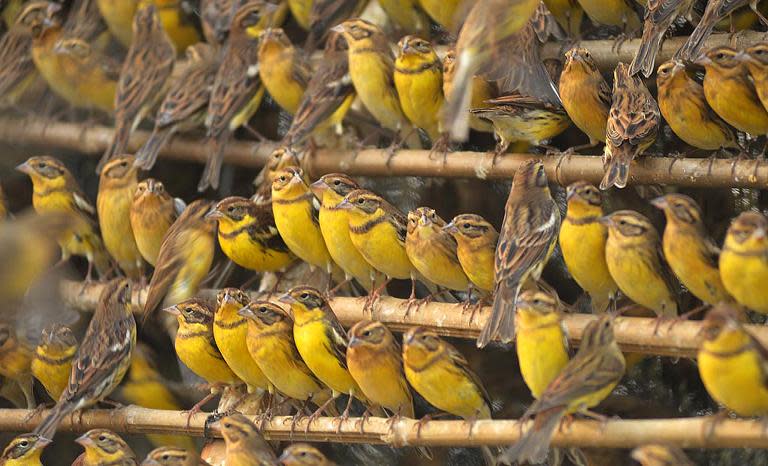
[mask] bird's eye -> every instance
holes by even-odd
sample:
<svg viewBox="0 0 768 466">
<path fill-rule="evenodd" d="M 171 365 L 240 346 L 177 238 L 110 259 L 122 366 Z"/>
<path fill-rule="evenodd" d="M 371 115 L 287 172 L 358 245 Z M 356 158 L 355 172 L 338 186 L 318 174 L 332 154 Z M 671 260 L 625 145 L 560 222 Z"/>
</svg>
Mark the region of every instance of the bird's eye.
<svg viewBox="0 0 768 466">
<path fill-rule="evenodd" d="M 543 303 L 541 301 L 540 299 L 534 299 L 533 302 L 534 305 L 537 306 Z"/>
<path fill-rule="evenodd" d="M 365 200 L 363 199 L 358 199 L 357 203 L 361 205 L 365 203 Z"/>
<path fill-rule="evenodd" d="M 335 186 L 339 186 L 341 184 L 340 180 L 335 180 L 334 183 Z"/>
<path fill-rule="evenodd" d="M 162 459 L 166 461 L 169 460 L 170 456 L 167 454 L 163 454 L 162 457 Z"/>
<path fill-rule="evenodd" d="M 286 176 L 282 175 L 281 175 L 279 179 L 280 179 L 281 182 L 285 182 L 286 180 Z"/>
<path fill-rule="evenodd" d="M 305 457 L 307 456 L 307 452 L 300 452 L 299 455 L 301 457 Z"/>
<path fill-rule="evenodd" d="M 102 442 L 106 440 L 106 437 L 104 435 L 100 435 L 98 438 L 98 440 Z"/>
<path fill-rule="evenodd" d="M 716 53 L 716 58 L 719 59 L 723 59 L 727 56 L 723 53 L 721 52 L 717 54 Z"/>
<path fill-rule="evenodd" d="M 308 293 L 302 293 L 300 297 L 302 298 L 300 299 L 308 299 L 309 296 Z"/>
<path fill-rule="evenodd" d="M 26 447 L 30 444 L 29 443 L 27 440 L 22 440 L 19 444 L 20 446 L 25 448 Z"/>
<path fill-rule="evenodd" d="M 263 306 L 258 309 L 258 311 L 263 314 L 267 312 L 267 308 Z"/>
<path fill-rule="evenodd" d="M 225 423 L 224 422 L 224 427 L 228 429 L 232 427 L 231 423 L 227 423 L 229 422 Z"/>
<path fill-rule="evenodd" d="M 38 165 L 39 168 L 43 169 L 47 167 L 47 164 L 44 162 L 40 162 Z"/>
<path fill-rule="evenodd" d="M 126 167 L 127 165 L 127 161 L 122 161 L 120 164 L 121 167 Z"/>
<path fill-rule="evenodd" d="M 363 336 L 368 337 L 370 337 L 372 334 L 370 330 L 367 330 L 363 332 Z"/>
<path fill-rule="evenodd" d="M 464 229 L 468 229 L 472 226 L 468 223 L 465 223 L 462 225 Z"/>
<path fill-rule="evenodd" d="M 233 213 L 235 210 L 234 206 L 229 206 L 227 209 L 228 212 Z"/>
</svg>

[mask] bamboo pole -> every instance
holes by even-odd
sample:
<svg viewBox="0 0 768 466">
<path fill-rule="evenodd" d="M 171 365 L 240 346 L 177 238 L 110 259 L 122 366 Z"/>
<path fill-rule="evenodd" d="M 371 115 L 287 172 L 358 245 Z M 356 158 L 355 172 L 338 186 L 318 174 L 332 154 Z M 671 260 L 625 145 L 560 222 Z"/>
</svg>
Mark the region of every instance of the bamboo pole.
<svg viewBox="0 0 768 466">
<path fill-rule="evenodd" d="M 380 149 L 368 149 L 359 152 L 320 150 L 308 160 L 308 169 L 313 176 L 342 171 L 353 176 L 408 176 L 510 179 L 521 163 L 533 157 L 541 159 L 551 180 L 564 186 L 578 180 L 599 183 L 604 173 L 602 157 L 581 155 L 565 156 L 554 155 L 506 154 L 499 158 L 495 166 L 491 166 L 492 154 L 480 152 L 454 152 L 447 155 L 445 165 L 441 157 L 435 157 L 425 150 L 399 150 L 387 165 L 388 151 Z M 768 163 L 762 165 L 755 174 L 756 161 L 696 158 L 645 157 L 632 164 L 629 182 L 633 184 L 655 184 L 694 187 L 738 187 L 763 189 L 768 185 Z M 0 140 L 16 145 L 23 144 L 39 149 L 65 148 L 91 155 L 101 155 L 109 143 L 112 131 L 109 127 L 31 120 L 0 118 Z M 274 143 L 259 143 L 237 140 L 230 142 L 225 151 L 225 162 L 237 165 L 256 168 L 261 167 L 274 147 Z M 204 163 L 209 150 L 201 140 L 179 136 L 163 149 L 162 157 Z M 148 138 L 148 131 L 135 131 L 131 138 L 128 150 L 135 151 Z"/>
<path fill-rule="evenodd" d="M 342 324 L 348 327 L 363 319 L 373 319 L 383 322 L 396 331 L 404 331 L 414 326 L 429 327 L 444 336 L 468 339 L 476 339 L 490 314 L 490 307 L 483 307 L 473 316 L 459 305 L 448 303 L 429 303 L 416 310 L 411 310 L 406 317 L 406 300 L 389 297 L 382 297 L 372 314 L 363 311 L 364 298 L 336 297 L 329 303 Z M 615 322 L 615 336 L 622 349 L 629 352 L 675 357 L 695 357 L 700 341 L 700 333 L 702 326 L 700 321 L 661 322 L 653 318 L 629 317 L 618 317 Z M 95 307 L 103 285 L 95 282 L 84 286 L 79 282 L 62 281 L 61 292 L 64 301 L 68 306 L 81 311 L 92 311 Z M 571 344 L 579 345 L 585 327 L 596 317 L 590 314 L 567 314 L 563 319 Z M 747 330 L 768 347 L 768 327 L 761 325 L 746 325 Z M 145 290 L 136 290 L 134 294 L 134 302 L 140 307 L 145 296 Z M 206 296 L 215 296 L 215 290 L 202 290 L 200 294 Z"/>
<path fill-rule="evenodd" d="M 360 431 L 360 418 L 351 418 L 343 422 L 338 433 L 339 419 L 324 417 L 314 421 L 305 433 L 307 418 L 299 419 L 292 433 L 290 417 L 275 417 L 264 425 L 263 433 L 268 439 L 298 441 L 387 444 L 397 447 L 410 446 L 460 446 L 507 445 L 519 440 L 521 426 L 517 420 L 493 420 L 477 421 L 472 424 L 459 420 L 430 421 L 423 424 L 419 434 L 416 420 L 401 418 L 393 423 L 384 418 L 369 418 Z M 759 421 L 727 419 L 718 421 L 712 435 L 707 435 L 714 417 L 638 420 L 609 420 L 603 423 L 591 420 L 576 420 L 556 432 L 553 438 L 553 446 L 616 448 L 631 448 L 650 443 L 667 443 L 686 448 L 768 448 L 768 440 Z M 203 435 L 207 413 L 197 413 L 190 418 L 187 427 L 187 412 L 155 410 L 132 406 L 109 410 L 89 410 L 65 418 L 59 427 L 59 431 L 80 432 L 95 428 L 105 428 L 120 433 Z M 0 409 L 0 431 L 26 432 L 33 429 L 47 412 L 39 412 L 33 416 L 30 410 Z M 222 437 L 217 424 L 212 423 L 206 433 L 211 436 Z M 257 425 L 262 421 L 256 416 L 250 416 Z"/>
</svg>

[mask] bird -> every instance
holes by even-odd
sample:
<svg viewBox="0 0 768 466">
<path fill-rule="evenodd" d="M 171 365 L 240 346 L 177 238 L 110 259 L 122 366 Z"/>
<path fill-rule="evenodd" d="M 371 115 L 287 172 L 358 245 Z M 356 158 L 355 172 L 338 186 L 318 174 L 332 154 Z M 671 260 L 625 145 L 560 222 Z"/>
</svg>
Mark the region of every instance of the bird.
<svg viewBox="0 0 768 466">
<path fill-rule="evenodd" d="M 294 321 L 281 307 L 267 301 L 252 301 L 237 313 L 248 321 L 248 331 L 246 340 L 248 352 L 256 363 L 278 392 L 293 399 L 305 402 L 311 401 L 320 406 L 332 397 L 331 390 L 323 385 L 305 364 L 296 347 L 293 334 Z M 333 406 L 329 406 L 329 412 L 333 413 Z"/>
<path fill-rule="evenodd" d="M 762 289 L 763 278 L 768 278 L 768 265 L 762 258 L 768 249 L 766 245 L 766 237 L 768 230 L 768 220 L 763 214 L 753 211 L 745 211 L 731 221 L 720 255 L 719 261 L 720 277 L 727 292 L 740 304 L 750 309 L 768 315 L 768 295 Z"/>
<path fill-rule="evenodd" d="M 698 149 L 714 151 L 724 148 L 740 149 L 736 135 L 732 128 L 715 113 L 709 105 L 705 96 L 703 86 L 689 76 L 683 63 L 673 60 L 660 65 L 657 71 L 658 104 L 661 114 L 677 136 L 686 143 Z"/>
<path fill-rule="evenodd" d="M 330 28 L 352 17 L 359 17 L 368 4 L 368 0 L 312 0 L 307 2 L 306 0 L 290 0 L 292 4 L 305 3 L 311 3 L 309 10 L 307 22 L 308 35 L 305 43 L 304 50 L 309 51 L 314 50 L 316 43 L 323 39 L 329 32 Z M 384 4 L 380 4 L 387 13 L 386 0 Z"/>
<path fill-rule="evenodd" d="M 625 373 L 625 360 L 614 337 L 613 316 L 607 313 L 588 324 L 584 331 L 583 340 L 576 354 L 547 386 L 536 401 L 527 409 L 522 418 L 527 420 L 535 416 L 533 424 L 521 437 L 518 442 L 505 450 L 498 460 L 503 464 L 511 464 L 515 461 L 520 462 L 542 463 L 546 458 L 552 435 L 563 417 L 578 412 L 583 412 L 597 405 L 611 393 Z"/>
<path fill-rule="evenodd" d="M 144 170 L 150 170 L 154 165 L 161 149 L 166 145 L 177 132 L 193 129 L 203 125 L 213 84 L 218 68 L 219 63 L 217 51 L 210 45 L 205 43 L 197 43 L 186 49 L 187 66 L 181 74 L 168 85 L 168 91 L 165 95 L 155 115 L 155 122 L 152 134 L 136 154 L 136 165 Z"/>
<path fill-rule="evenodd" d="M 316 448 L 304 443 L 294 443 L 285 448 L 279 458 L 280 463 L 284 466 L 336 466 L 336 464 L 328 459 Z"/>
<path fill-rule="evenodd" d="M 448 233 L 443 230 L 446 223 L 433 209 L 426 207 L 420 207 L 408 213 L 407 228 L 405 247 L 407 255 L 414 267 L 425 278 L 436 285 L 450 290 L 461 291 L 469 289 L 470 282 L 462 267 L 457 254 L 457 241 Z"/>
<path fill-rule="evenodd" d="M 315 0 L 288 0 L 287 2 L 291 14 L 301 28 L 308 31 L 310 27 L 310 16 L 313 4 L 315 3 Z"/>
<path fill-rule="evenodd" d="M 460 214 L 453 218 L 443 229 L 454 237 L 457 243 L 457 256 L 463 270 L 474 286 L 485 293 L 491 293 L 495 286 L 494 267 L 495 253 L 498 242 L 499 235 L 493 225 L 479 215 L 471 214 Z"/>
<path fill-rule="evenodd" d="M 211 44 L 215 47 L 223 45 L 227 40 L 233 16 L 239 3 L 234 0 L 201 0 L 199 12 L 202 29 L 207 43 Z"/>
<path fill-rule="evenodd" d="M 559 244 L 567 269 L 577 283 L 591 298 L 593 311 L 604 312 L 618 296 L 618 288 L 608 269 L 605 251 L 608 234 L 607 227 L 599 222 L 604 213 L 602 206 L 602 194 L 595 186 L 583 181 L 578 181 L 566 187 L 567 211 L 559 232 Z"/>
<path fill-rule="evenodd" d="M 768 411 L 768 388 L 765 383 L 766 360 L 767 348 L 742 326 L 738 311 L 729 305 L 721 303 L 709 311 L 704 319 L 702 331 L 703 339 L 697 353 L 699 375 L 709 395 L 719 404 L 742 417 L 764 416 Z"/>
<path fill-rule="evenodd" d="M 635 11 L 631 2 L 627 0 L 610 0 L 607 2 L 592 0 L 579 0 L 580 4 L 589 18 L 594 22 L 600 25 L 604 25 L 621 27 L 629 33 L 639 30 L 642 24 L 638 15 Z"/>
<path fill-rule="evenodd" d="M 739 57 L 739 52 L 730 47 L 722 46 L 711 49 L 694 62 L 706 69 L 703 84 L 704 94 L 707 102 L 714 111 L 726 122 L 736 129 L 754 136 L 760 136 L 768 134 L 768 111 L 763 107 L 745 64 Z"/>
<path fill-rule="evenodd" d="M 190 5 L 183 0 L 151 0 L 157 11 L 157 15 L 174 47 L 177 54 L 183 54 L 188 47 L 200 42 L 202 38 L 196 26 L 197 18 L 197 12 L 190 7 Z"/>
<path fill-rule="evenodd" d="M 150 4 L 137 10 L 133 19 L 133 35 L 130 47 L 121 68 L 115 99 L 115 128 L 112 140 L 103 155 L 97 167 L 98 174 L 109 160 L 126 152 L 131 133 L 145 117 L 159 105 L 165 94 L 175 61 L 176 52 L 173 44 L 163 28 L 154 5 Z"/>
<path fill-rule="evenodd" d="M 18 335 L 14 327 L 9 324 L 4 322 L 0 322 L 0 376 L 8 379 L 18 386 L 24 397 L 28 409 L 35 408 L 35 400 L 33 390 L 33 386 L 34 382 L 32 378 L 31 363 L 34 356 L 34 351 L 25 340 Z"/>
<path fill-rule="evenodd" d="M 653 443 L 640 446 L 632 450 L 631 455 L 632 459 L 639 462 L 643 466 L 696 466 L 691 461 L 679 447 L 673 445 L 657 443 Z"/>
<path fill-rule="evenodd" d="M 35 428 L 34 432 L 46 438 L 52 439 L 61 420 L 72 412 L 91 406 L 109 396 L 123 379 L 129 367 L 133 350 L 136 344 L 136 326 L 132 312 L 131 295 L 132 287 L 130 281 L 123 279 L 114 279 L 106 285 L 100 295 L 98 304 L 73 361 L 68 385 L 57 401 L 55 406 L 41 423 Z"/>
<path fill-rule="evenodd" d="M 299 106 L 295 113 L 290 126 L 283 140 L 288 147 L 302 145 L 312 134 L 340 124 L 352 103 L 356 94 L 349 73 L 347 44 L 342 34 L 330 31 L 323 51 L 322 58 L 315 71 L 311 76 Z"/>
<path fill-rule="evenodd" d="M 226 445 L 226 454 L 224 464 L 235 466 L 274 466 L 278 465 L 277 458 L 269 445 L 254 424 L 245 416 L 239 413 L 234 413 L 220 419 L 218 423 Z"/>
<path fill-rule="evenodd" d="M 218 242 L 223 252 L 234 262 L 244 268 L 258 272 L 274 272 L 283 270 L 295 260 L 295 256 L 291 252 L 276 227 L 271 204 L 261 205 L 249 199 L 232 196 L 218 202 L 208 215 L 218 221 Z"/>
<path fill-rule="evenodd" d="M 79 437 L 74 441 L 84 447 L 85 452 L 74 462 L 79 466 L 104 466 L 108 465 L 121 466 L 138 466 L 138 462 L 134 453 L 127 443 L 119 436 L 113 432 L 105 429 L 92 429 Z"/>
<path fill-rule="evenodd" d="M 626 187 L 631 162 L 655 142 L 660 124 L 660 111 L 658 105 L 639 77 L 630 75 L 627 64 L 619 63 L 614 71 L 614 80 L 612 94 L 612 99 L 606 131 L 606 143 L 604 151 L 605 174 L 600 184 L 600 189 L 604 190 L 614 186 L 621 188 Z"/>
<path fill-rule="evenodd" d="M 394 415 L 414 418 L 413 398 L 404 372 L 402 352 L 400 346 L 392 333 L 383 323 L 367 320 L 361 320 L 349 330 L 349 341 L 346 353 L 346 362 L 349 372 L 364 394 L 371 402 L 386 409 Z"/>
<path fill-rule="evenodd" d="M 0 456 L 0 464 L 7 466 L 42 466 L 41 456 L 45 447 L 51 443 L 51 440 L 45 438 L 35 434 L 28 433 L 19 435 L 13 438 L 5 448 Z"/>
<path fill-rule="evenodd" d="M 637 212 L 629 210 L 620 210 L 600 218 L 600 222 L 608 228 L 608 238 L 605 245 L 605 257 L 608 270 L 621 292 L 634 302 L 654 311 L 657 316 L 665 318 L 676 317 L 678 310 L 677 296 L 662 253 L 659 235 L 648 218 Z"/>
<path fill-rule="evenodd" d="M 764 108 L 768 109 L 768 80 L 766 77 L 766 72 L 768 69 L 768 43 L 759 43 L 745 49 L 738 55 L 740 60 L 745 63 L 747 68 L 756 92 Z"/>
<path fill-rule="evenodd" d="M 577 39 L 581 37 L 581 25 L 583 21 L 584 14 L 584 10 L 581 5 L 577 0 L 544 0 L 545 5 L 555 19 L 557 23 L 569 37 Z"/>
<path fill-rule="evenodd" d="M 386 14 L 392 26 L 403 34 L 419 35 L 423 37 L 428 37 L 430 32 L 430 22 L 425 9 L 424 0 L 379 0 L 379 4 Z M 456 0 L 446 0 L 444 9 L 456 8 Z"/>
<path fill-rule="evenodd" d="M 230 369 L 247 385 L 249 393 L 255 393 L 271 390 L 271 383 L 249 353 L 247 347 L 248 321 L 237 313 L 251 301 L 248 295 L 237 288 L 225 288 L 218 292 L 216 298 L 216 309 L 213 322 L 213 334 L 216 344 Z"/>
<path fill-rule="evenodd" d="M 471 94 L 468 102 L 469 108 L 480 108 L 489 106 L 486 101 L 493 99 L 498 92 L 496 83 L 488 81 L 480 76 L 473 76 L 471 85 Z M 456 70 L 456 55 L 455 50 L 449 49 L 445 54 L 443 58 L 443 97 L 451 95 L 453 87 L 453 80 Z M 493 133 L 493 125 L 489 122 L 480 118 L 475 115 L 469 115 L 468 127 L 476 131 L 489 133 Z M 423 3 L 428 0 L 421 0 Z"/>
<path fill-rule="evenodd" d="M 130 218 L 131 205 L 138 185 L 137 170 L 134 164 L 135 158 L 131 155 L 122 155 L 111 159 L 105 164 L 101 171 L 96 205 L 100 229 L 105 247 L 122 271 L 132 280 L 138 280 L 143 274 L 144 265 L 142 255 L 135 240 Z"/>
<path fill-rule="evenodd" d="M 698 56 L 702 47 L 716 25 L 721 19 L 731 15 L 737 9 L 748 4 L 753 11 L 765 26 L 768 22 L 759 11 L 757 8 L 757 1 L 753 0 L 712 0 L 707 3 L 704 13 L 693 31 L 684 44 L 677 51 L 673 57 L 675 60 L 687 61 L 695 60 Z"/>
<path fill-rule="evenodd" d="M 95 222 L 92 217 L 96 211 L 82 192 L 72 174 L 61 161 L 50 156 L 34 156 L 22 163 L 15 169 L 29 176 L 33 186 L 32 204 L 37 214 L 54 213 L 61 213 L 71 216 L 72 228 L 59 237 L 59 242 L 62 252 L 62 260 L 67 260 L 72 254 L 88 258 L 88 271 L 86 280 L 90 280 L 94 266 L 99 276 L 104 277 L 110 269 L 110 258 L 97 231 Z"/>
<path fill-rule="evenodd" d="M 141 466 L 208 466 L 208 463 L 198 457 L 197 453 L 183 448 L 168 446 L 163 446 L 154 449 L 147 454 L 146 458 L 142 461 Z"/>
<path fill-rule="evenodd" d="M 462 22 L 462 18 L 460 17 L 461 9 L 458 7 L 463 7 L 461 0 L 417 0 L 418 6 L 436 23 L 449 32 L 453 33 L 457 32 Z"/>
<path fill-rule="evenodd" d="M 394 83 L 402 110 L 409 121 L 416 127 L 424 131 L 429 137 L 434 147 L 442 138 L 442 133 L 440 117 L 444 101 L 443 90 L 442 61 L 429 41 L 416 36 L 409 35 L 404 37 L 398 42 L 396 59 L 394 65 Z"/>
<path fill-rule="evenodd" d="M 137 183 L 132 199 L 129 215 L 131 229 L 138 249 L 144 260 L 152 266 L 156 265 L 163 239 L 168 231 L 185 207 L 184 202 L 177 198 L 172 198 L 166 190 L 163 183 L 153 178 L 147 178 Z"/>
<path fill-rule="evenodd" d="M 692 294 L 705 303 L 716 304 L 722 301 L 732 301 L 723 284 L 718 267 L 719 249 L 706 231 L 701 210 L 693 199 L 683 194 L 673 193 L 652 200 L 651 204 L 664 212 L 666 220 L 662 241 L 664 256 L 672 271 L 679 280 Z"/>
<path fill-rule="evenodd" d="M 646 78 L 650 77 L 654 70 L 655 60 L 667 30 L 679 16 L 691 16 L 694 0 L 651 0 L 646 3 L 643 30 L 640 45 L 630 65 L 630 75 L 641 73 Z"/>
<path fill-rule="evenodd" d="M 539 160 L 529 160 L 520 165 L 514 176 L 510 193 L 505 206 L 505 213 L 495 257 L 495 278 L 494 297 L 491 315 L 482 330 L 476 345 L 481 348 L 497 337 L 503 342 L 510 342 L 514 337 L 514 308 L 518 294 L 528 279 L 539 280 L 543 269 L 554 249 L 561 221 L 560 212 L 551 196 L 543 163 Z"/>
<path fill-rule="evenodd" d="M 598 68 L 590 52 L 586 48 L 575 47 L 566 52 L 563 70 L 560 76 L 558 88 L 563 107 L 576 127 L 588 136 L 591 145 L 595 146 L 606 141 L 606 129 L 611 103 L 611 89 Z"/>
<path fill-rule="evenodd" d="M 348 176 L 340 173 L 325 174 L 310 187 L 320 201 L 321 205 L 318 217 L 318 221 L 323 238 L 330 255 L 333 260 L 345 273 L 347 279 L 353 278 L 369 292 L 374 287 L 376 282 L 384 279 L 357 249 L 352 241 L 349 226 L 349 212 L 339 206 L 347 195 L 360 187 L 357 182 Z"/>
<path fill-rule="evenodd" d="M 493 69 L 508 61 L 500 59 L 507 49 L 508 42 L 516 40 L 516 34 L 524 29 L 541 3 L 537 0 L 481 0 L 476 2 L 467 13 L 456 42 L 456 69 L 454 73 L 451 93 L 446 95 L 446 104 L 443 113 L 443 126 L 451 135 L 453 140 L 466 140 L 468 132 L 468 116 L 467 111 L 472 93 L 474 76 L 488 73 L 494 80 L 499 70 Z"/>
<path fill-rule="evenodd" d="M 63 325 L 54 323 L 43 329 L 40 342 L 35 349 L 31 365 L 32 374 L 43 386 L 52 400 L 58 400 L 62 393 L 67 387 L 75 354 L 78 346 L 77 340 L 70 328 Z"/>
<path fill-rule="evenodd" d="M 261 34 L 258 51 L 258 67 L 261 80 L 268 93 L 282 109 L 292 115 L 298 110 L 312 73 L 312 68 L 301 50 L 295 47 L 281 28 L 268 28 Z"/>
<path fill-rule="evenodd" d="M 164 301 L 170 305 L 180 302 L 196 294 L 199 286 L 210 270 L 215 252 L 215 221 L 204 218 L 211 206 L 210 202 L 202 199 L 193 202 L 187 206 L 168 230 L 161 244 L 153 274 L 150 280 L 143 312 L 143 319 L 147 319 L 152 312 Z"/>
<path fill-rule="evenodd" d="M 31 87 L 38 76 L 31 52 L 33 37 L 32 27 L 37 24 L 41 24 L 45 19 L 45 11 L 40 8 L 35 8 L 26 14 L 17 16 L 13 23 L 5 34 L 0 39 L 0 64 L 2 64 L 2 71 L 0 71 L 0 93 L 3 97 L 0 102 L 3 107 L 14 107 L 19 100 Z"/>
<path fill-rule="evenodd" d="M 101 16 L 106 23 L 111 34 L 126 48 L 131 46 L 133 32 L 132 28 L 134 16 L 142 0 L 97 0 L 96 2 Z"/>
</svg>

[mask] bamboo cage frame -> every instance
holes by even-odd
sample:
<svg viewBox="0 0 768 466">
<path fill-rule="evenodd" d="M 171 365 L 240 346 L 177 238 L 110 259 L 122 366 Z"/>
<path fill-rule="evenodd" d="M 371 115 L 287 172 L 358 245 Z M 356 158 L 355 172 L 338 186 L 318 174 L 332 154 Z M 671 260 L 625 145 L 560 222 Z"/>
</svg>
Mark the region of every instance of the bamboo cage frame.
<svg viewBox="0 0 768 466">
<path fill-rule="evenodd" d="M 417 419 L 401 418 L 393 422 L 385 418 L 368 418 L 360 431 L 360 418 L 350 418 L 342 422 L 339 428 L 339 418 L 323 417 L 314 420 L 307 430 L 307 417 L 298 420 L 292 433 L 291 426 L 292 418 L 281 416 L 266 422 L 262 431 L 266 438 L 274 440 L 387 444 L 395 447 L 414 446 L 461 446 L 508 445 L 518 441 L 522 426 L 518 420 L 479 420 L 472 423 L 460 420 L 433 420 L 423 423 L 419 432 Z M 768 448 L 768 436 L 764 435 L 764 424 L 756 420 L 720 419 L 712 429 L 715 416 L 704 416 L 692 418 L 599 421 L 576 419 L 555 432 L 552 442 L 553 446 L 612 448 L 630 448 L 660 441 L 686 448 Z M 155 434 L 167 433 L 200 436 L 204 434 L 207 413 L 197 413 L 191 416 L 187 425 L 187 412 L 177 411 L 153 410 L 134 406 L 107 410 L 86 410 L 65 418 L 60 425 L 59 431 L 80 432 L 95 428 L 105 428 L 120 433 Z M 47 412 L 28 410 L 0 409 L 0 430 L 31 431 Z M 222 437 L 214 422 L 206 432 L 214 437 Z M 258 416 L 249 416 L 258 426 L 261 420 Z"/>
</svg>

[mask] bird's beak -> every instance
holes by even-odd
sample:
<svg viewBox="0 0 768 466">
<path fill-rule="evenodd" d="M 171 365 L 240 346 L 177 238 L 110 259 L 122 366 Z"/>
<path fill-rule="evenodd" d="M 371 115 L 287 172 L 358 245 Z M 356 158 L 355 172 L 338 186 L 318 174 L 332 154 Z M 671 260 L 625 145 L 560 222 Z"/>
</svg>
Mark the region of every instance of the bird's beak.
<svg viewBox="0 0 768 466">
<path fill-rule="evenodd" d="M 77 443 L 84 447 L 88 446 L 93 445 L 93 441 L 86 435 L 88 434 L 83 434 L 83 435 L 75 439 L 75 443 Z"/>
<path fill-rule="evenodd" d="M 288 293 L 285 293 L 279 297 L 278 300 L 279 301 L 283 303 L 290 304 L 297 302 L 295 298 Z"/>
<path fill-rule="evenodd" d="M 27 162 L 29 161 L 25 161 L 25 162 L 15 167 L 16 170 L 22 173 L 29 175 L 31 175 L 32 171 L 33 171 L 31 165 Z"/>
<path fill-rule="evenodd" d="M 751 61 L 751 55 L 746 52 L 742 50 L 736 54 L 734 58 L 738 61 L 742 63 L 746 62 Z"/>
<path fill-rule="evenodd" d="M 697 65 L 704 66 L 709 65 L 713 62 L 706 55 L 702 55 L 696 59 L 693 63 Z"/>
<path fill-rule="evenodd" d="M 256 316 L 255 315 L 252 310 L 247 306 L 242 307 L 237 313 L 239 315 L 243 317 L 249 318 L 253 318 Z"/>
<path fill-rule="evenodd" d="M 651 202 L 650 203 L 655 207 L 662 210 L 667 209 L 668 205 L 666 198 L 662 196 L 651 200 Z"/>
<path fill-rule="evenodd" d="M 757 228 L 753 234 L 753 238 L 760 240 L 765 239 L 766 237 L 766 230 L 763 228 Z"/>
<path fill-rule="evenodd" d="M 352 336 L 349 341 L 348 344 L 348 348 L 352 348 L 360 345 L 362 341 L 358 338 L 354 336 Z"/>
<path fill-rule="evenodd" d="M 208 212 L 204 217 L 206 219 L 212 219 L 217 220 L 223 217 L 223 214 L 216 208 L 214 208 Z"/>
<path fill-rule="evenodd" d="M 289 184 L 293 184 L 304 183 L 304 181 L 302 177 L 298 171 L 295 171 L 289 183 Z"/>
<path fill-rule="evenodd" d="M 430 219 L 426 216 L 424 212 L 422 212 L 420 218 L 420 223 L 425 226 L 429 225 L 431 223 Z"/>
<path fill-rule="evenodd" d="M 328 188 L 327 183 L 321 179 L 319 179 L 310 185 L 311 192 L 312 191 L 318 199 L 322 199 L 323 194 Z"/>
<path fill-rule="evenodd" d="M 44 437 L 38 437 L 38 444 L 42 447 L 44 447 L 52 443 L 52 440 L 49 439 Z"/>
<path fill-rule="evenodd" d="M 167 307 L 163 309 L 163 311 L 170 314 L 175 316 L 179 316 L 181 313 L 177 305 Z"/>
<path fill-rule="evenodd" d="M 450 222 L 442 228 L 442 230 L 450 234 L 455 234 L 459 232 L 459 231 L 454 222 Z"/>
<path fill-rule="evenodd" d="M 401 50 L 403 54 L 410 54 L 414 52 L 414 50 L 412 46 L 408 40 L 404 40 L 406 41 L 403 41 L 403 45 Z"/>
<path fill-rule="evenodd" d="M 330 31 L 338 33 L 343 33 L 347 30 L 346 29 L 343 23 L 341 23 L 331 28 Z"/>
<path fill-rule="evenodd" d="M 340 202 L 337 206 L 337 208 L 346 209 L 351 209 L 353 208 L 353 204 L 346 198 L 344 198 L 341 203 Z"/>
<path fill-rule="evenodd" d="M 570 201 L 573 196 L 575 195 L 576 191 L 576 189 L 570 186 L 568 186 L 566 190 L 566 201 Z"/>
<path fill-rule="evenodd" d="M 610 216 L 609 214 L 609 216 L 605 216 L 598 218 L 598 222 L 603 225 L 608 226 L 609 226 L 612 224 L 612 220 Z"/>
</svg>

